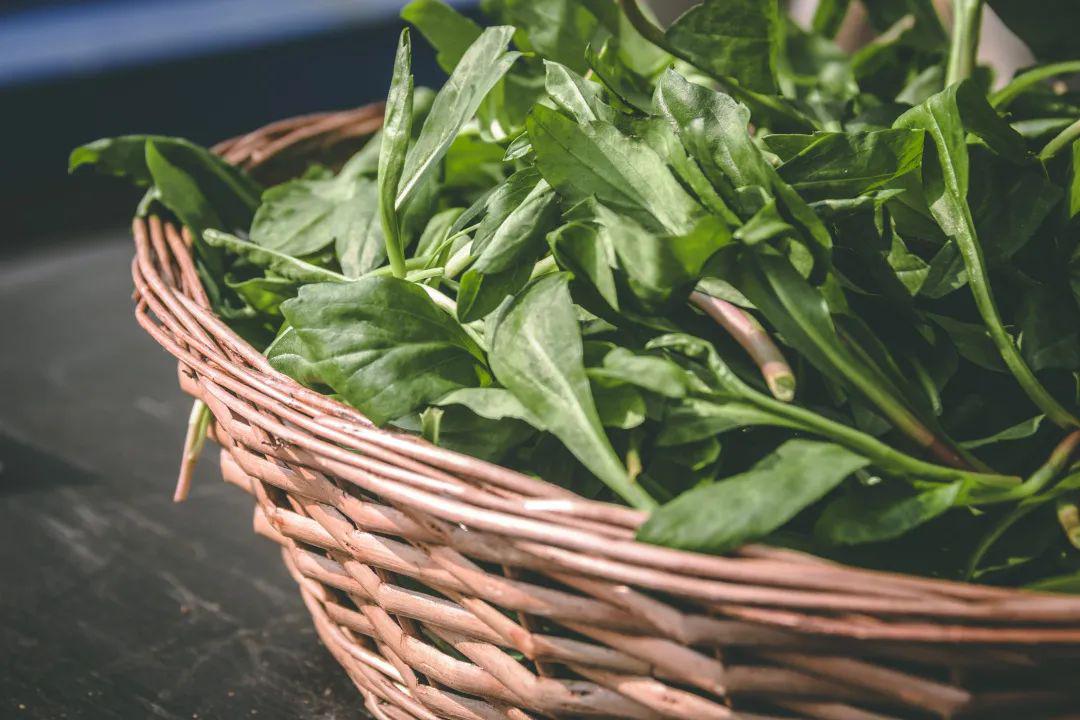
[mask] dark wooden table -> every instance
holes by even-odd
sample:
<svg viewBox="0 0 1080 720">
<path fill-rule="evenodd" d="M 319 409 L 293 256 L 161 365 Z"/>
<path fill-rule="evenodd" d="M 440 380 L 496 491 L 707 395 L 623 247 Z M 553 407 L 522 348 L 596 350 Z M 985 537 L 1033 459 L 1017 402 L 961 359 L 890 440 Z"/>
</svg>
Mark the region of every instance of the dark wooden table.
<svg viewBox="0 0 1080 720">
<path fill-rule="evenodd" d="M 216 448 L 209 444 L 188 502 L 174 506 L 171 495 L 190 400 L 177 389 L 175 363 L 138 328 L 131 316 L 130 243 L 123 229 L 107 236 L 0 259 L 0 306 L 3 322 L 0 344 L 0 658 L 0 717 L 22 719 L 243 718 L 365 718 L 359 695 L 317 640 L 292 581 L 282 567 L 276 546 L 251 534 L 252 505 L 248 497 L 216 476 Z"/>
</svg>

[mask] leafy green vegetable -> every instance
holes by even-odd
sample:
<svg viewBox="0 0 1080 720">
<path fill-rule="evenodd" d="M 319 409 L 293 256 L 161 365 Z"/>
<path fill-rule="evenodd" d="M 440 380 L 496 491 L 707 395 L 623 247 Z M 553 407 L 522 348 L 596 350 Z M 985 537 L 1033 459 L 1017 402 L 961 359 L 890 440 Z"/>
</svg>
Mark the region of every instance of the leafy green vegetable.
<svg viewBox="0 0 1080 720">
<path fill-rule="evenodd" d="M 314 373 L 332 389 L 379 424 L 399 418 L 456 389 L 480 385 L 488 377 L 481 350 L 449 314 L 438 308 L 418 285 L 397 278 L 375 277 L 348 283 L 304 285 L 296 298 L 283 304 L 282 313 L 301 343 L 301 355 L 310 363 Z"/>
<path fill-rule="evenodd" d="M 1080 562 L 1080 394 L 1080 94 L 1051 81 L 1080 71 L 1080 59 L 1035 66 L 991 94 L 991 72 L 976 65 L 980 0 L 960 0 L 948 35 L 931 0 L 879 0 L 861 5 L 878 36 L 850 55 L 832 41 L 851 5 L 847 0 L 822 0 L 809 30 L 782 16 L 775 0 L 705 0 L 665 28 L 636 0 L 482 0 L 489 28 L 438 0 L 413 0 L 402 13 L 428 39 L 449 79 L 438 93 L 414 87 L 409 31 L 399 39 L 383 128 L 351 158 L 332 157 L 265 191 L 243 172 L 187 141 L 144 134 L 94 142 L 73 151 L 70 165 L 128 178 L 146 192 L 138 212 L 166 214 L 191 230 L 194 263 L 216 314 L 294 380 L 356 407 L 373 421 L 562 485 L 584 498 L 625 502 L 650 514 L 638 535 L 642 541 L 706 552 L 728 552 L 749 541 L 773 542 L 876 568 L 1075 593 Z M 1040 15 L 1009 0 L 992 0 L 1044 61 L 1060 57 L 1069 24 L 1035 28 Z"/>
<path fill-rule="evenodd" d="M 538 279 L 499 312 L 493 323 L 490 362 L 496 378 L 547 428 L 561 440 L 579 460 L 618 494 L 637 507 L 648 508 L 654 504 L 649 495 L 632 481 L 605 436 L 584 370 L 582 342 L 565 275 L 557 274 Z"/>
<path fill-rule="evenodd" d="M 382 233 L 378 223 L 376 182 L 356 172 L 355 163 L 351 162 L 334 178 L 292 180 L 267 190 L 251 225 L 251 240 L 261 246 L 294 256 L 311 255 L 334 243 L 337 255 L 346 274 L 355 277 L 379 267 L 386 260 Z"/>
<path fill-rule="evenodd" d="M 437 167 L 437 163 L 445 154 L 464 125 L 474 114 L 486 95 L 519 57 L 519 53 L 505 50 L 513 31 L 513 27 L 492 27 L 484 30 L 463 55 L 444 86 L 437 95 L 416 141 L 406 155 L 394 207 L 400 211 L 419 189 L 421 184 Z"/>
<path fill-rule="evenodd" d="M 404 252 L 400 221 L 398 214 L 397 193 L 404 173 L 413 112 L 413 78 L 411 72 L 411 43 L 408 29 L 404 29 L 400 37 L 391 85 L 387 100 L 382 133 L 377 177 L 380 219 L 387 255 L 395 277 L 404 277 Z"/>
<path fill-rule="evenodd" d="M 691 229 L 700 208 L 681 186 L 656 153 L 646 145 L 624 135 L 615 126 L 599 121 L 584 126 L 544 106 L 537 106 L 531 114 L 527 126 L 536 156 L 537 165 L 546 180 L 560 193 L 573 202 L 593 197 L 615 210 L 624 212 L 645 225 L 677 234 Z"/>
<path fill-rule="evenodd" d="M 440 0 L 414 0 L 401 9 L 401 17 L 416 27 L 437 50 L 437 60 L 441 68 L 448 73 L 452 72 L 468 48 L 481 34 L 482 28 L 472 20 L 462 15 Z"/>
<path fill-rule="evenodd" d="M 965 131 L 974 133 L 1005 157 L 1022 161 L 1026 156 L 1023 141 L 993 110 L 970 80 L 950 87 L 907 112 L 897 120 L 897 126 L 926 130 L 936 149 L 936 161 L 923 164 L 924 184 L 931 211 L 943 230 L 956 244 L 963 259 L 973 296 L 988 331 L 1004 362 L 1033 402 L 1055 422 L 1064 426 L 1080 426 L 1080 421 L 1041 384 L 1021 355 L 1014 340 L 1003 324 L 986 270 L 982 249 L 966 198 L 969 180 Z"/>
<path fill-rule="evenodd" d="M 706 0 L 685 13 L 665 32 L 667 43 L 678 50 L 683 58 L 716 76 L 731 78 L 750 90 L 771 94 L 776 88 L 776 68 L 783 32 L 777 3 L 754 0 Z"/>
<path fill-rule="evenodd" d="M 711 552 L 726 552 L 750 541 L 765 537 L 810 505 L 820 499 L 852 473 L 868 464 L 868 460 L 833 444 L 791 439 L 745 472 L 716 483 L 690 490 L 654 512 L 638 532 L 638 540 L 682 549 Z"/>
</svg>

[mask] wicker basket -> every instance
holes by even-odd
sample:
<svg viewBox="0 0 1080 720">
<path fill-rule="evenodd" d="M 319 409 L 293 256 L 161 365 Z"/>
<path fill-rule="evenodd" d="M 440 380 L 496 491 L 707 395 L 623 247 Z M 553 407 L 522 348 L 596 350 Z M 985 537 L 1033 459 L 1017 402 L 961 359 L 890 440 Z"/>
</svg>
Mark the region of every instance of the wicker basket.
<svg viewBox="0 0 1080 720">
<path fill-rule="evenodd" d="M 155 217 L 134 221 L 136 319 L 179 362 L 180 386 L 212 409 L 210 436 L 220 444 L 223 478 L 255 496 L 255 531 L 277 542 L 322 640 L 359 688 L 371 713 L 379 719 L 676 718 L 688 720 L 777 717 L 844 719 L 987 717 L 1061 718 L 1080 698 L 1074 678 L 1080 656 L 1080 600 L 847 568 L 799 553 L 752 545 L 729 557 L 706 556 L 639 544 L 632 538 L 644 515 L 624 507 L 584 500 L 555 485 L 439 448 L 411 436 L 376 428 L 358 412 L 285 378 L 211 314 L 192 265 L 187 233 Z M 371 107 L 280 122 L 216 147 L 219 154 L 267 180 L 292 174 L 309 158 L 343 157 L 380 125 L 381 107 Z"/>
</svg>

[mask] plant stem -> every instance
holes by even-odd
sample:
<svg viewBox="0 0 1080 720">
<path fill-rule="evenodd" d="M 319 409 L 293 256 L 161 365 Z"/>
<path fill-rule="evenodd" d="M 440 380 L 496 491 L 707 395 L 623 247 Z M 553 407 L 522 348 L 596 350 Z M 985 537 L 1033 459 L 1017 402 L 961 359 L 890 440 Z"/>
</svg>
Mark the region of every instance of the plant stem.
<svg viewBox="0 0 1080 720">
<path fill-rule="evenodd" d="M 983 0 L 953 0 L 953 28 L 946 75 L 946 86 L 959 82 L 971 76 L 975 67 L 981 26 Z"/>
<path fill-rule="evenodd" d="M 1057 516 L 1060 524 L 1068 540 L 1072 546 L 1080 550 L 1080 512 L 1075 501 L 1070 501 L 1062 499 L 1058 501 L 1057 510 Z"/>
<path fill-rule="evenodd" d="M 1019 477 L 975 472 L 937 465 L 910 456 L 886 444 L 867 434 L 796 405 L 780 402 L 748 388 L 749 399 L 763 409 L 789 421 L 792 426 L 833 440 L 863 455 L 884 471 L 939 482 L 952 482 L 963 480 L 985 487 L 1011 488 L 1017 485 Z"/>
<path fill-rule="evenodd" d="M 655 25 L 642 11 L 636 0 L 621 0 L 620 3 L 627 18 L 636 31 L 649 42 L 662 48 L 667 49 L 663 30 Z"/>
<path fill-rule="evenodd" d="M 446 279 L 451 279 L 455 277 L 467 268 L 474 260 L 471 251 L 471 241 L 463 246 L 452 256 L 448 260 L 445 265 L 445 271 L 443 275 Z"/>
<path fill-rule="evenodd" d="M 690 302 L 699 308 L 725 329 L 750 356 L 758 367 L 772 395 L 781 401 L 788 402 L 794 399 L 796 383 L 792 370 L 781 352 L 762 326 L 750 315 L 733 304 L 698 291 L 693 291 L 690 295 Z"/>
<path fill-rule="evenodd" d="M 1020 485 L 1006 491 L 982 496 L 975 494 L 971 497 L 972 504 L 986 505 L 1023 500 L 1033 497 L 1059 476 L 1067 467 L 1071 459 L 1080 445 L 1080 430 L 1075 430 L 1067 435 L 1054 449 L 1045 463 L 1041 466 L 1026 480 Z"/>
<path fill-rule="evenodd" d="M 435 288 L 425 284 L 420 283 L 416 285 L 424 290 L 431 300 L 440 308 L 456 320 L 457 318 L 457 306 L 455 301 Z M 486 342 L 481 334 L 472 323 L 461 323 L 461 327 L 480 348 L 486 353 L 488 349 Z"/>
<path fill-rule="evenodd" d="M 1080 120 L 1078 120 L 1065 129 L 1048 143 L 1039 154 L 1039 159 L 1046 162 L 1053 158 L 1060 151 L 1068 147 L 1078 138 L 1080 138 Z"/>
<path fill-rule="evenodd" d="M 1067 74 L 1080 73 L 1080 60 L 1076 60 L 1052 64 L 1030 70 L 1016 77 L 1003 88 L 991 95 L 991 104 L 999 110 L 1004 110 L 1013 100 L 1032 86 L 1055 76 Z"/>
<path fill-rule="evenodd" d="M 196 399 L 193 404 L 189 416 L 179 474 L 173 498 L 173 502 L 183 502 L 188 496 L 190 490 L 192 474 L 204 447 L 211 414 L 207 405 L 201 400 Z"/>
<path fill-rule="evenodd" d="M 547 255 L 536 263 L 530 276 L 530 280 L 559 270 L 558 265 L 553 255 Z"/>
<path fill-rule="evenodd" d="M 998 521 L 981 540 L 969 559 L 964 577 L 970 580 L 976 572 L 979 563 L 995 542 L 1014 524 L 1033 511 L 1041 507 L 1053 497 L 1053 492 L 1047 493 L 1051 496 L 1032 497 L 1064 471 L 1080 443 L 1080 431 L 1074 431 L 1058 444 L 1046 462 L 1020 486 L 987 499 L 986 503 L 1021 501 L 1019 505 Z M 1071 543 L 1074 537 L 1069 528 L 1065 528 Z"/>
</svg>

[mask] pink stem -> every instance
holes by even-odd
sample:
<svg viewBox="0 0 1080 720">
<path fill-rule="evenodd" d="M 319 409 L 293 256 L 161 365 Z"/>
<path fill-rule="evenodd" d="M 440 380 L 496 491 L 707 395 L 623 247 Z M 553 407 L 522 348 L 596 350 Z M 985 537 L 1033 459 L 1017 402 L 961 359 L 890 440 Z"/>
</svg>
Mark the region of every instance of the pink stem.
<svg viewBox="0 0 1080 720">
<path fill-rule="evenodd" d="M 777 399 L 787 402 L 793 400 L 795 393 L 795 378 L 790 366 L 765 330 L 752 316 L 733 304 L 698 291 L 693 291 L 690 296 L 690 301 L 725 329 L 750 356 L 757 365 L 770 391 Z"/>
</svg>

